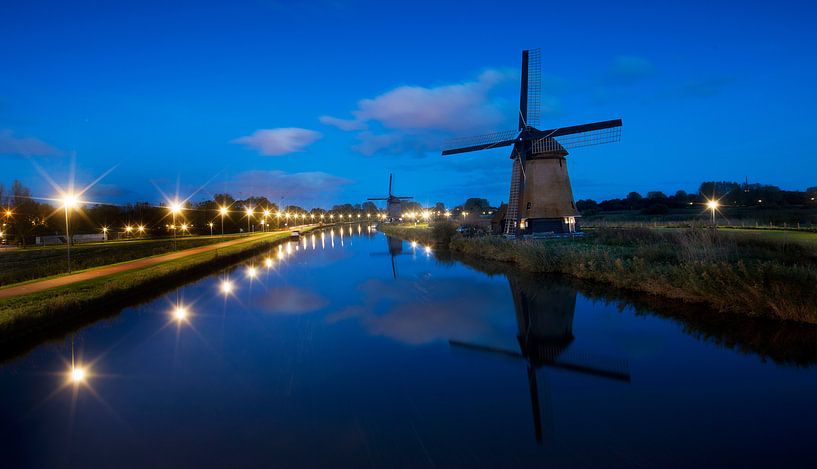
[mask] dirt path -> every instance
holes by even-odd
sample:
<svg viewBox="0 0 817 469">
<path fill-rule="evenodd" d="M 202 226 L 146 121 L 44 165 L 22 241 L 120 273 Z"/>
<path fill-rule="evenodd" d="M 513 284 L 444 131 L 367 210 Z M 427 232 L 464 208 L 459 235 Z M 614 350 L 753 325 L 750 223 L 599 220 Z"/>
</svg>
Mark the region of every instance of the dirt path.
<svg viewBox="0 0 817 469">
<path fill-rule="evenodd" d="M 44 280 L 36 281 L 22 285 L 0 289 L 0 300 L 39 292 L 49 289 L 69 285 L 80 282 L 123 272 L 135 270 L 194 255 L 253 241 L 257 241 L 274 236 L 282 232 L 271 232 L 265 234 L 252 236 L 194 248 L 148 258 L 139 259 L 111 266 L 104 266 L 90 269 L 82 272 Z"/>
</svg>

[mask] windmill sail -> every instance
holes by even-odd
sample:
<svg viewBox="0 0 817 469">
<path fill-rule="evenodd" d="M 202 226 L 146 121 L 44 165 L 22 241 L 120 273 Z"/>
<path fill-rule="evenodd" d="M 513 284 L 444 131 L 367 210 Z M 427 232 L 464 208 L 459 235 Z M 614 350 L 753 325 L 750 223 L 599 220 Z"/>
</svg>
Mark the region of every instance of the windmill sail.
<svg viewBox="0 0 817 469">
<path fill-rule="evenodd" d="M 516 142 L 519 132 L 518 130 L 509 130 L 476 136 L 458 138 L 447 141 L 442 152 L 443 156 L 475 151 L 512 145 Z"/>
<path fill-rule="evenodd" d="M 541 80 L 542 76 L 541 69 L 541 49 L 533 49 L 528 52 L 527 87 L 527 113 L 526 122 L 528 127 L 538 127 L 540 122 L 541 108 L 541 91 L 542 87 Z"/>
</svg>

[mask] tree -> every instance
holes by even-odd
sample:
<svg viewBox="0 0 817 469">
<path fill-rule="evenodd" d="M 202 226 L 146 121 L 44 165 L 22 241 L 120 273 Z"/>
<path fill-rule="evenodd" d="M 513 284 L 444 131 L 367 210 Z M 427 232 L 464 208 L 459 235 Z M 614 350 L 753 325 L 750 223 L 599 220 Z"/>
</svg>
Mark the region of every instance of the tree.
<svg viewBox="0 0 817 469">
<path fill-rule="evenodd" d="M 661 191 L 651 191 L 647 193 L 647 198 L 651 200 L 660 200 L 667 199 L 667 196 Z"/>
<path fill-rule="evenodd" d="M 361 208 L 364 213 L 374 214 L 378 212 L 377 206 L 372 202 L 371 201 L 367 201 L 362 204 Z"/>
<path fill-rule="evenodd" d="M 484 198 L 468 198 L 463 205 L 463 209 L 468 212 L 473 213 L 480 213 L 490 208 L 489 202 Z"/>
<path fill-rule="evenodd" d="M 585 200 L 580 200 L 576 202 L 576 207 L 580 212 L 584 212 L 598 209 L 598 203 L 591 199 L 583 199 Z"/>
<path fill-rule="evenodd" d="M 705 197 L 718 199 L 722 198 L 732 192 L 732 191 L 740 189 L 740 185 L 736 182 L 720 181 L 708 181 L 702 183 L 699 188 L 699 194 Z"/>
</svg>

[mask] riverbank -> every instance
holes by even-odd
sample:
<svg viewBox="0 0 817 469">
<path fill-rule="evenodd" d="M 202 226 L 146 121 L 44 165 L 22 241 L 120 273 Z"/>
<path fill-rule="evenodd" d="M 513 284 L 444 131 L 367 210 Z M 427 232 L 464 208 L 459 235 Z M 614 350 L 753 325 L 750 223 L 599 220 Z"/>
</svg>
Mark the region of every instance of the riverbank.
<svg viewBox="0 0 817 469">
<path fill-rule="evenodd" d="M 465 238 L 458 235 L 451 226 L 438 225 L 431 228 L 415 228 L 408 226 L 381 225 L 380 229 L 386 234 L 426 244 L 434 244 L 460 254 L 515 264 L 523 271 L 539 273 L 556 273 L 607 284 L 619 288 L 691 303 L 705 304 L 722 313 L 817 324 L 817 251 L 810 242 L 793 242 L 777 239 L 770 240 L 734 233 L 725 233 L 707 229 L 683 229 L 667 231 L 644 229 L 597 229 L 584 238 L 553 240 L 526 240 L 512 241 L 499 237 Z"/>
<path fill-rule="evenodd" d="M 290 238 L 290 231 L 252 237 L 247 237 L 242 242 L 221 248 L 193 254 L 146 267 L 103 276 L 30 294 L 0 300 L 0 345 L 30 341 L 32 337 L 40 337 L 51 332 L 64 330 L 70 326 L 83 323 L 105 315 L 104 311 L 115 311 L 125 306 L 137 303 L 149 293 L 161 292 L 258 254 Z M 302 233 L 312 230 L 314 226 L 299 229 Z"/>
</svg>

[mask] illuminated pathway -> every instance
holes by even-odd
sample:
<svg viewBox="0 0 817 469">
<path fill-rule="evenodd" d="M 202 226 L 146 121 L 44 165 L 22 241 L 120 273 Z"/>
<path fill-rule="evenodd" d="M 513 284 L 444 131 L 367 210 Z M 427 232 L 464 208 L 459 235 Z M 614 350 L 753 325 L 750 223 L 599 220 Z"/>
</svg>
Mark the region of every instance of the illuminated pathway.
<svg viewBox="0 0 817 469">
<path fill-rule="evenodd" d="M 136 270 L 157 265 L 162 263 L 253 241 L 274 237 L 283 233 L 279 231 L 266 233 L 199 247 L 157 256 L 135 260 L 119 264 L 94 268 L 78 273 L 63 276 L 0 289 L 0 300 L 18 296 L 36 293 L 53 288 L 60 287 L 119 273 Z M 301 229 L 301 227 L 293 227 L 293 229 Z"/>
</svg>

